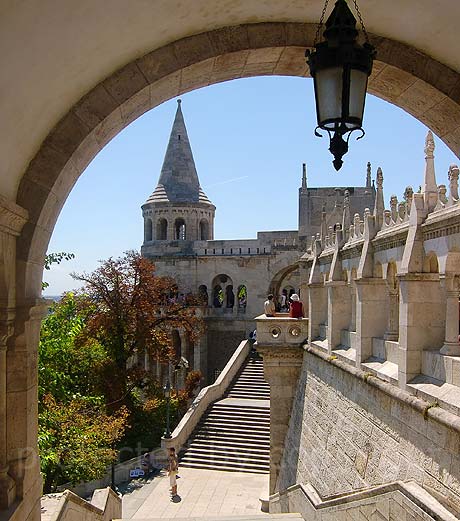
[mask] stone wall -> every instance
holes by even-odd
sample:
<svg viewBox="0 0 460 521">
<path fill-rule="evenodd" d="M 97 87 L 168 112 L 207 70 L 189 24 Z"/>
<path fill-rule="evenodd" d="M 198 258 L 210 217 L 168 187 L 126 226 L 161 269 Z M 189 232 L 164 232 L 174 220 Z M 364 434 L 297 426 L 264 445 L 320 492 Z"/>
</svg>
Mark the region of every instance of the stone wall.
<svg viewBox="0 0 460 521">
<path fill-rule="evenodd" d="M 415 480 L 454 513 L 460 511 L 460 437 L 458 433 L 424 416 L 409 405 L 385 393 L 313 354 L 306 351 L 285 445 L 285 450 L 277 489 L 281 491 L 296 483 L 312 483 L 322 497 L 343 493 L 400 480 Z"/>
<path fill-rule="evenodd" d="M 253 324 L 248 327 L 254 329 L 254 321 L 239 321 L 217 321 L 207 322 L 208 327 L 207 338 L 208 346 L 207 369 L 207 381 L 208 385 L 215 381 L 215 371 L 223 369 L 234 353 L 236 348 L 243 340 L 247 339 L 248 335 L 246 331 L 247 324 Z"/>
</svg>

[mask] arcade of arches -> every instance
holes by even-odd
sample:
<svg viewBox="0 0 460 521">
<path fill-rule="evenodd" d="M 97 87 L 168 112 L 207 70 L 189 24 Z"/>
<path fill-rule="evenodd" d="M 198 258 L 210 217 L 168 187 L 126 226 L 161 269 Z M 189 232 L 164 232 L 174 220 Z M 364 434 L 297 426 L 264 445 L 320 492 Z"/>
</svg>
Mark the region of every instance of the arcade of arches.
<svg viewBox="0 0 460 521">
<path fill-rule="evenodd" d="M 108 18 L 105 2 L 26 2 L 4 2 L 0 9 L 3 70 L 1 112 L 3 173 L 0 177 L 0 322 L 0 507 L 7 519 L 35 521 L 39 519 L 41 486 L 37 455 L 37 369 L 36 358 L 40 321 L 45 311 L 40 293 L 44 254 L 55 223 L 69 192 L 86 166 L 112 137 L 147 110 L 183 92 L 224 80 L 257 75 L 307 75 L 303 53 L 312 44 L 322 4 L 319 0 L 288 2 L 244 0 L 198 0 L 192 3 L 159 0 L 153 3 L 113 1 Z M 385 2 L 360 1 L 360 5 L 378 55 L 368 91 L 406 110 L 432 129 L 458 155 L 460 148 L 460 56 L 457 50 L 457 24 L 460 17 L 460 3 L 449 0 L 440 5 L 429 0 L 389 0 Z M 440 265 L 441 278 L 447 273 L 449 339 L 446 345 L 455 344 L 453 301 L 458 298 L 456 261 L 447 256 L 447 265 Z M 388 299 L 394 302 L 399 289 L 400 309 L 406 311 L 409 281 L 399 278 L 399 287 L 393 276 L 394 268 L 389 269 Z M 326 322 L 322 305 L 309 326 L 320 337 L 321 330 L 336 331 L 335 326 Z M 360 282 L 367 266 L 359 266 L 355 285 L 358 297 L 365 290 Z M 323 289 L 312 279 L 310 296 L 316 292 L 319 304 L 325 300 Z M 459 216 L 451 209 L 450 242 L 454 240 Z M 156 222 L 147 233 L 165 236 L 165 225 Z M 413 272 L 424 272 L 415 257 L 408 260 Z M 179 236 L 187 234 L 183 223 L 175 229 Z M 343 292 L 342 285 L 329 285 L 332 291 Z M 405 374 L 412 374 L 415 366 L 408 366 Z M 357 298 L 357 321 L 361 314 Z M 396 332 L 389 326 L 388 334 L 395 336 Z M 457 483 L 460 476 L 449 474 Z M 430 273 L 434 283 L 438 274 Z"/>
</svg>

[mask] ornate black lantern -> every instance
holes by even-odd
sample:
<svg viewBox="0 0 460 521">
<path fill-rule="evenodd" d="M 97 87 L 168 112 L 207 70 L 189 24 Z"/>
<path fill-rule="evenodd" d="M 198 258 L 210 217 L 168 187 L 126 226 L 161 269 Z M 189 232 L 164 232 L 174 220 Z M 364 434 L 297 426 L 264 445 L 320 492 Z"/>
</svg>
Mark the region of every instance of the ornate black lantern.
<svg viewBox="0 0 460 521">
<path fill-rule="evenodd" d="M 306 52 L 307 61 L 314 84 L 318 125 L 315 130 L 315 135 L 320 136 L 318 129 L 327 130 L 330 141 L 330 150 L 334 157 L 333 163 L 336 170 L 340 169 L 343 163 L 342 157 L 348 150 L 348 143 L 351 133 L 358 130 L 362 133 L 358 140 L 364 136 L 362 125 L 368 78 L 371 73 L 375 50 L 370 44 L 355 0 L 355 5 L 367 41 L 362 46 L 357 42 L 358 32 L 356 28 L 356 20 L 348 6 L 345 0 L 337 0 L 334 8 L 326 23 L 326 28 L 323 34 L 325 41 L 316 43 L 323 21 L 328 1 L 326 0 L 314 44 L 315 50 Z"/>
</svg>

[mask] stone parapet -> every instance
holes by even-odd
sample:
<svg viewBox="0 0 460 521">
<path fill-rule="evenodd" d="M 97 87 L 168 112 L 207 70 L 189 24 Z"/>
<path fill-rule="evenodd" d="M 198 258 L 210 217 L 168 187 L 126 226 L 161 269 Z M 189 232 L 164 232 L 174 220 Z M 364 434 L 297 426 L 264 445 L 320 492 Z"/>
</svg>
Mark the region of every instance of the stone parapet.
<svg viewBox="0 0 460 521">
<path fill-rule="evenodd" d="M 267 317 L 264 315 L 257 316 L 255 320 L 257 325 L 257 342 L 258 346 L 277 346 L 281 347 L 292 346 L 298 346 L 306 342 L 308 337 L 308 318 L 301 319 L 291 318 L 286 314 L 279 313 L 274 317 Z"/>
</svg>

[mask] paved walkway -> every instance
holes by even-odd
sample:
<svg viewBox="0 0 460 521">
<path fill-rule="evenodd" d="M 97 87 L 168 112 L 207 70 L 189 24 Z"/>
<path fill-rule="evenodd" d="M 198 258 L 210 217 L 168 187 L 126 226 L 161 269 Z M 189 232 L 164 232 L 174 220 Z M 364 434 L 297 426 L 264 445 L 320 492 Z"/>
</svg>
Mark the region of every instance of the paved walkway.
<svg viewBox="0 0 460 521">
<path fill-rule="evenodd" d="M 144 486 L 123 497 L 123 519 L 178 518 L 243 515 L 266 515 L 261 512 L 259 498 L 264 488 L 268 488 L 268 474 L 254 474 L 235 472 L 226 472 L 186 468 L 179 469 L 178 490 L 179 497 L 172 501 L 169 492 L 169 478 L 163 473 Z"/>
</svg>

